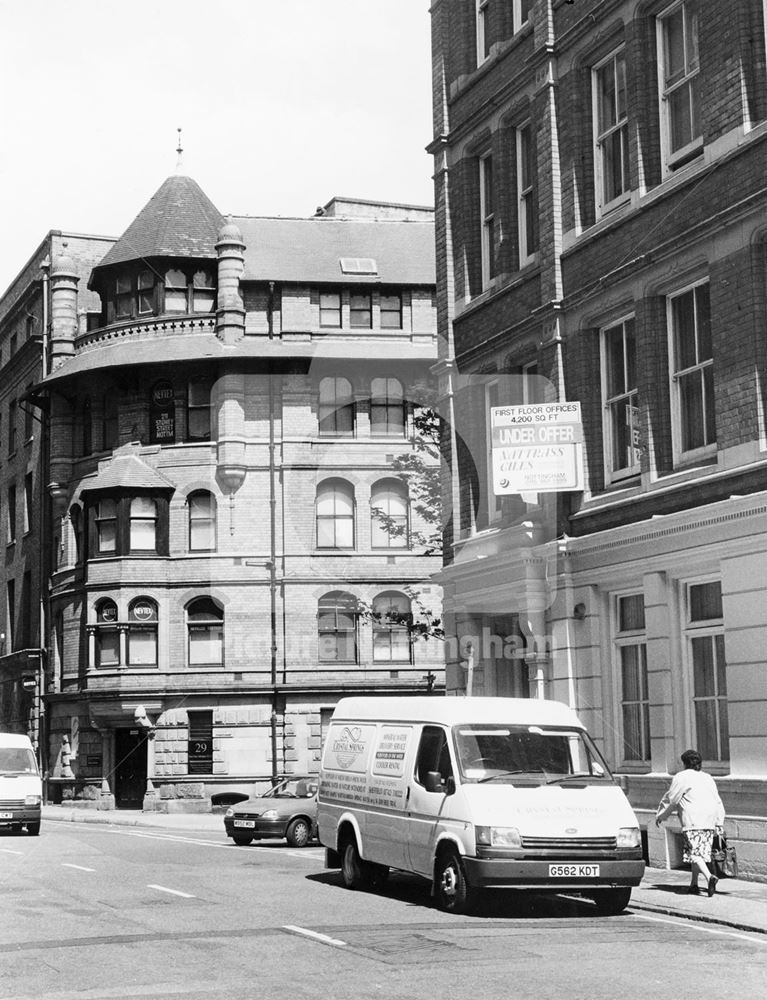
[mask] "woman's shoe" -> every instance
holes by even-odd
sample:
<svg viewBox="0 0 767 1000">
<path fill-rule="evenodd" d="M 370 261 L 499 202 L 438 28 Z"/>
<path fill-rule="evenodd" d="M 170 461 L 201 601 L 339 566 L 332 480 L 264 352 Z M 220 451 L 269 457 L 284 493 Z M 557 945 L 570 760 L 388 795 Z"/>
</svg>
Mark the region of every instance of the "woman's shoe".
<svg viewBox="0 0 767 1000">
<path fill-rule="evenodd" d="M 716 886 L 718 882 L 718 877 L 713 876 L 708 880 L 707 892 L 709 897 L 711 897 L 715 894 L 716 890 Z"/>
<path fill-rule="evenodd" d="M 691 885 L 688 889 L 688 894 L 695 895 L 699 895 L 701 891 L 697 885 Z"/>
</svg>

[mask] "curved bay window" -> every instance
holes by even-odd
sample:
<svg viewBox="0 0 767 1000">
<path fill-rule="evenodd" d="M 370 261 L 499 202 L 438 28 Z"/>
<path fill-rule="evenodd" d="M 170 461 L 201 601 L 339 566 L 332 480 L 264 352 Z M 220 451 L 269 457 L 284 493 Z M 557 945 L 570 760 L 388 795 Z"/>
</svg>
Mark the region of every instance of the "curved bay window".
<svg viewBox="0 0 767 1000">
<path fill-rule="evenodd" d="M 91 500 L 88 506 L 88 557 L 167 555 L 169 543 L 168 532 L 168 497 L 159 492 L 155 495 L 124 495 L 121 490 L 121 495 L 103 495 L 98 499 Z"/>
<path fill-rule="evenodd" d="M 398 480 L 388 479 L 374 484 L 371 494 L 371 545 L 375 548 L 407 548 L 409 544 L 408 532 L 408 498 L 406 486 Z"/>
<path fill-rule="evenodd" d="M 354 432 L 354 404 L 351 384 L 348 379 L 341 377 L 328 377 L 321 380 L 319 386 L 319 433 L 323 435 L 344 436 L 352 436 Z"/>
<path fill-rule="evenodd" d="M 187 607 L 188 657 L 188 666 L 223 666 L 223 640 L 224 618 L 223 610 L 212 598 L 204 597 L 193 600 Z"/>
<path fill-rule="evenodd" d="M 120 632 L 118 626 L 118 613 L 117 606 L 113 600 L 106 599 L 99 602 L 96 607 L 96 627 L 94 631 L 95 643 L 95 667 L 102 668 L 119 666 L 121 662 L 120 649 Z"/>
<path fill-rule="evenodd" d="M 333 548 L 350 549 L 354 547 L 354 491 L 352 485 L 343 480 L 332 479 L 321 483 L 317 489 L 316 508 L 316 542 L 318 548 Z"/>
<path fill-rule="evenodd" d="M 185 273 L 178 269 L 171 269 L 165 272 L 165 285 L 164 312 L 187 313 L 187 281 Z"/>
<path fill-rule="evenodd" d="M 127 637 L 127 662 L 129 666 L 158 666 L 158 612 L 156 603 L 149 598 L 141 597 L 131 602 L 129 607 Z"/>
<path fill-rule="evenodd" d="M 375 662 L 412 662 L 412 645 L 408 625 L 412 618 L 410 601 L 407 596 L 398 592 L 387 592 L 377 596 L 373 602 L 372 608 L 374 617 L 373 634 L 373 658 Z"/>
<path fill-rule="evenodd" d="M 164 278 L 165 289 L 164 298 L 164 312 L 169 313 L 209 313 L 214 310 L 216 296 L 214 278 L 212 270 L 200 268 L 188 274 L 179 268 L 174 268 L 166 271 Z"/>
<path fill-rule="evenodd" d="M 336 591 L 323 596 L 318 602 L 318 615 L 319 661 L 323 663 L 356 663 L 358 658 L 357 649 L 357 625 L 358 603 L 354 596 L 346 592 Z"/>
<path fill-rule="evenodd" d="M 215 497 L 208 491 L 201 490 L 188 495 L 188 513 L 189 551 L 216 551 L 216 531 L 217 509 Z"/>
</svg>

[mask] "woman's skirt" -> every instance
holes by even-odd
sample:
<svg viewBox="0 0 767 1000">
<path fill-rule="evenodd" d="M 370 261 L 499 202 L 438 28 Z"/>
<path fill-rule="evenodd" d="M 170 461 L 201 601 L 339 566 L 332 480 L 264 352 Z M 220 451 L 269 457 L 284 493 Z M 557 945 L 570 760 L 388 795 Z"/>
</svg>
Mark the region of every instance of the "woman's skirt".
<svg viewBox="0 0 767 1000">
<path fill-rule="evenodd" d="M 689 864 L 695 860 L 701 859 L 708 865 L 711 858 L 714 833 L 714 829 L 692 829 L 683 831 L 684 841 L 683 862 Z"/>
</svg>

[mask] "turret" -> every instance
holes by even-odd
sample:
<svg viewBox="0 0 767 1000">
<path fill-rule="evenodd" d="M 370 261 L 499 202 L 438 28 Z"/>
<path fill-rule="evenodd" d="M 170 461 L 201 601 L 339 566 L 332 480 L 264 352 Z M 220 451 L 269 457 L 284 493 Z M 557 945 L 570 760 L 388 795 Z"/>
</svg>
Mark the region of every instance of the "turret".
<svg viewBox="0 0 767 1000">
<path fill-rule="evenodd" d="M 77 310 L 79 277 L 73 261 L 66 252 L 66 244 L 64 244 L 64 251 L 53 263 L 51 277 L 51 370 L 56 369 L 68 358 L 72 356 L 75 350 L 74 343 L 78 328 L 78 315 Z"/>
<path fill-rule="evenodd" d="M 240 289 L 240 284 L 244 271 L 244 253 L 245 247 L 240 230 L 230 218 L 219 231 L 216 249 L 218 260 L 218 291 L 216 333 L 218 338 L 225 344 L 233 344 L 243 338 L 245 333 L 245 311 Z"/>
</svg>

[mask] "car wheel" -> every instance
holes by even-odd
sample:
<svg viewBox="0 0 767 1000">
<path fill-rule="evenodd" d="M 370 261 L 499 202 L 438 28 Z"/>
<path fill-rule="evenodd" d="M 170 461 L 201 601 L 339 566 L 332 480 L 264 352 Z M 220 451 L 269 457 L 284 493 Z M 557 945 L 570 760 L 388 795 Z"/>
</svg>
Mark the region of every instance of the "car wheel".
<svg viewBox="0 0 767 1000">
<path fill-rule="evenodd" d="M 300 848 L 307 846 L 311 838 L 311 829 L 307 820 L 302 818 L 297 818 L 291 822 L 287 830 L 286 835 L 287 842 L 293 847 Z"/>
<path fill-rule="evenodd" d="M 470 910 L 473 900 L 471 890 L 466 880 L 464 869 L 460 858 L 454 850 L 442 851 L 435 864 L 434 893 L 437 905 L 443 911 L 453 913 L 465 913 Z"/>
<path fill-rule="evenodd" d="M 27 831 L 30 836 L 38 836 L 40 832 L 41 824 L 40 820 L 36 822 L 27 823 Z"/>
<path fill-rule="evenodd" d="M 365 890 L 371 887 L 371 872 L 369 864 L 360 856 L 355 839 L 351 838 L 345 845 L 342 855 L 342 876 L 346 888 L 353 890 L 359 889 Z"/>
<path fill-rule="evenodd" d="M 597 914 L 601 916 L 607 916 L 616 915 L 622 912 L 629 904 L 631 893 L 631 887 L 620 887 L 594 891 L 591 895 L 596 907 Z"/>
<path fill-rule="evenodd" d="M 246 846 L 250 844 L 254 838 L 252 834 L 240 833 L 236 833 L 231 836 L 236 846 Z"/>
</svg>

